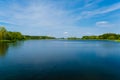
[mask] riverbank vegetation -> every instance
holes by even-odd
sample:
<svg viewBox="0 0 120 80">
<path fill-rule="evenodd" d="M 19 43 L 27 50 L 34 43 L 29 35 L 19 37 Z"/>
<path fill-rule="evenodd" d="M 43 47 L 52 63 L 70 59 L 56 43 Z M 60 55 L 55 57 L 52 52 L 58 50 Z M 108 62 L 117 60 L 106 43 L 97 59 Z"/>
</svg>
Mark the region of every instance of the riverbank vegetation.
<svg viewBox="0 0 120 80">
<path fill-rule="evenodd" d="M 120 42 L 120 34 L 110 33 L 104 33 L 106 34 L 99 35 L 85 36 L 81 37 L 83 38 L 71 37 L 67 38 L 67 40 L 110 40 L 118 42 Z"/>
<path fill-rule="evenodd" d="M 15 42 L 21 40 L 35 39 L 55 39 L 55 37 L 43 36 L 34 36 L 24 35 L 19 32 L 14 32 L 8 31 L 4 28 L 6 27 L 0 27 L 0 42 Z"/>
<path fill-rule="evenodd" d="M 113 40 L 116 42 L 120 42 L 120 40 Z"/>
<path fill-rule="evenodd" d="M 106 33 L 101 35 L 96 36 L 98 35 L 86 36 L 81 37 L 83 38 L 71 37 L 67 38 L 67 40 L 113 40 L 119 42 L 120 42 L 120 34 L 110 33 Z"/>
<path fill-rule="evenodd" d="M 6 27 L 0 27 L 0 42 L 13 42 L 18 40 L 22 40 L 25 39 L 23 35 L 19 32 L 14 32 L 8 31 L 4 28 Z"/>
<path fill-rule="evenodd" d="M 57 39 L 55 37 L 45 36 L 34 36 L 24 35 L 25 39 Z"/>
<path fill-rule="evenodd" d="M 84 36 L 80 39 L 87 40 L 113 40 L 120 41 L 120 34 L 110 33 L 106 33 L 101 35 L 95 36 L 96 35 L 90 36 Z"/>
<path fill-rule="evenodd" d="M 0 42 L 15 42 L 21 40 L 26 40 L 35 39 L 33 40 L 38 39 L 36 40 L 41 39 L 55 39 L 70 40 L 112 40 L 118 42 L 120 42 L 120 34 L 110 33 L 106 33 L 101 35 L 97 35 L 96 37 L 96 35 L 88 36 L 84 36 L 81 38 L 74 37 L 62 38 L 58 38 L 47 36 L 36 36 L 24 35 L 19 32 L 14 32 L 8 31 L 4 28 L 6 27 L 0 27 Z"/>
<path fill-rule="evenodd" d="M 80 40 L 82 38 L 72 37 L 68 37 L 67 40 Z"/>
</svg>

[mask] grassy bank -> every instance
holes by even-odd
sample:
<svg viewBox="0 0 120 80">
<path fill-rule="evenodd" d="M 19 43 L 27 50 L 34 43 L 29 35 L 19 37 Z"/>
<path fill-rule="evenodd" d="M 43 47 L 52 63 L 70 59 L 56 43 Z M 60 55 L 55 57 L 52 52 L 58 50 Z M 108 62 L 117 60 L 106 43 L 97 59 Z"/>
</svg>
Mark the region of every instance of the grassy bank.
<svg viewBox="0 0 120 80">
<path fill-rule="evenodd" d="M 17 42 L 15 40 L 0 40 L 0 42 L 10 43 Z"/>
<path fill-rule="evenodd" d="M 120 42 L 120 40 L 115 40 L 115 42 Z"/>
</svg>

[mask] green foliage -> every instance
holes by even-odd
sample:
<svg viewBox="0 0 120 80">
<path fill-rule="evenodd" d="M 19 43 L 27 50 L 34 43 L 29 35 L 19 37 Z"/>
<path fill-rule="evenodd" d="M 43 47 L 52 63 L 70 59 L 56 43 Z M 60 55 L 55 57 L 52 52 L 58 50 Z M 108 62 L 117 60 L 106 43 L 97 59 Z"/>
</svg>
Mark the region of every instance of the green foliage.
<svg viewBox="0 0 120 80">
<path fill-rule="evenodd" d="M 105 33 L 107 34 L 100 35 L 102 39 L 114 39 L 112 40 L 117 39 L 119 38 L 119 35 L 118 34 L 110 33 Z"/>
<path fill-rule="evenodd" d="M 0 40 L 2 40 L 6 38 L 6 35 L 7 31 L 4 27 L 0 27 Z"/>
<path fill-rule="evenodd" d="M 120 34 L 110 33 L 106 33 L 98 36 L 83 36 L 82 39 L 98 39 L 101 40 L 99 39 L 104 40 L 116 40 L 120 39 Z"/>
<path fill-rule="evenodd" d="M 97 36 L 92 35 L 94 36 L 83 36 L 82 39 L 99 39 L 99 37 Z"/>
<path fill-rule="evenodd" d="M 115 40 L 116 42 L 120 42 L 120 40 Z"/>
<path fill-rule="evenodd" d="M 19 32 L 7 32 L 7 36 L 6 39 L 9 40 L 23 40 L 24 38 L 24 36 Z"/>
<path fill-rule="evenodd" d="M 80 38 L 74 37 L 70 37 L 66 39 L 70 40 L 80 40 Z"/>
<path fill-rule="evenodd" d="M 10 40 L 14 41 L 21 40 L 25 39 L 24 38 L 24 36 L 19 32 L 11 32 L 6 30 L 5 27 L 0 27 L 0 40 L 4 41 L 3 40 L 5 41 Z"/>
<path fill-rule="evenodd" d="M 45 36 L 33 36 L 25 35 L 24 37 L 27 39 L 55 39 L 55 37 Z"/>
<path fill-rule="evenodd" d="M 5 27 L 0 27 L 0 41 L 8 41 L 6 42 L 11 41 L 23 40 L 28 39 L 57 39 L 55 37 L 45 36 L 35 36 L 23 35 L 19 32 L 11 32 L 6 30 Z M 82 38 L 72 37 L 67 38 L 67 40 L 78 40 L 82 39 L 86 40 L 90 39 L 88 40 L 92 39 L 95 40 L 93 39 L 98 40 L 120 40 L 120 34 L 110 33 L 106 33 L 98 36 L 93 35 L 91 36 L 83 36 Z M 59 39 L 63 39 L 65 38 L 61 38 Z"/>
<path fill-rule="evenodd" d="M 55 37 L 43 36 L 35 36 L 23 35 L 19 32 L 14 32 L 8 31 L 4 28 L 6 27 L 0 27 L 0 41 L 3 41 L 1 42 L 6 41 L 8 42 L 9 40 L 12 41 L 22 40 L 29 39 L 55 39 Z"/>
</svg>

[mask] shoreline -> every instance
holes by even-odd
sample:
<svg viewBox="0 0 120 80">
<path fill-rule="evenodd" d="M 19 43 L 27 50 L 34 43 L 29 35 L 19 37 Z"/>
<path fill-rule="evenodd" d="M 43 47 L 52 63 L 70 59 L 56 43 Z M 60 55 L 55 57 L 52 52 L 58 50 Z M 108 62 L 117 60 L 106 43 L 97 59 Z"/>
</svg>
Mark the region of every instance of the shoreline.
<svg viewBox="0 0 120 80">
<path fill-rule="evenodd" d="M 33 40 L 64 40 L 71 41 L 68 39 L 27 39 L 25 40 L 18 40 L 20 41 Z M 0 40 L 0 42 L 5 43 L 12 43 L 17 41 L 15 40 Z M 98 41 L 109 41 L 120 42 L 120 40 L 99 40 L 98 38 Z M 80 40 L 82 40 L 86 41 L 87 39 L 77 39 L 77 40 L 75 38 L 75 41 Z M 88 40 L 92 40 L 95 41 L 97 39 L 89 39 Z"/>
<path fill-rule="evenodd" d="M 12 43 L 17 41 L 11 40 L 0 40 L 0 42 L 7 43 Z"/>
<path fill-rule="evenodd" d="M 116 42 L 120 42 L 120 40 L 113 40 Z"/>
</svg>

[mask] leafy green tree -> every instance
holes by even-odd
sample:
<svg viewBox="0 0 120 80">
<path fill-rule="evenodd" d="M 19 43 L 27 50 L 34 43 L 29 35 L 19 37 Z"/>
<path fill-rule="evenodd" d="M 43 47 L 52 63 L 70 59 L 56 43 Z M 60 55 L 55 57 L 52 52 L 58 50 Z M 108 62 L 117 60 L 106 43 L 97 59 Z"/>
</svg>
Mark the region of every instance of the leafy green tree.
<svg viewBox="0 0 120 80">
<path fill-rule="evenodd" d="M 74 37 L 69 37 L 66 39 L 71 40 L 80 40 L 80 38 Z"/>
<path fill-rule="evenodd" d="M 103 39 L 118 39 L 118 35 L 113 33 L 108 33 L 101 35 Z"/>
<path fill-rule="evenodd" d="M 83 36 L 82 39 L 89 39 L 89 36 Z"/>
<path fill-rule="evenodd" d="M 106 33 L 98 36 L 83 36 L 82 39 L 102 39 L 115 40 L 120 39 L 120 34 L 110 33 Z"/>
<path fill-rule="evenodd" d="M 6 37 L 7 29 L 6 31 L 5 27 L 0 27 L 0 40 L 4 40 Z"/>
<path fill-rule="evenodd" d="M 19 32 L 7 32 L 7 40 L 20 40 L 24 39 L 24 36 Z"/>
</svg>

